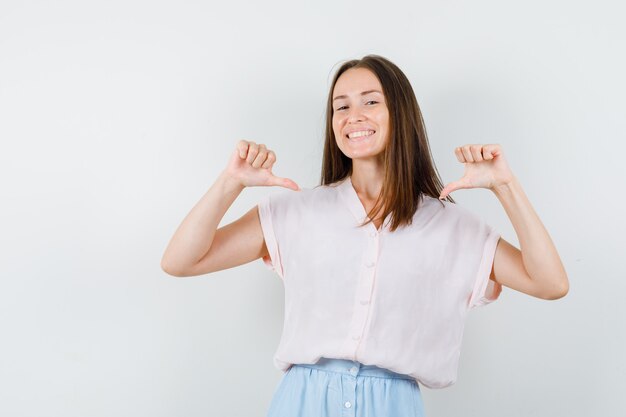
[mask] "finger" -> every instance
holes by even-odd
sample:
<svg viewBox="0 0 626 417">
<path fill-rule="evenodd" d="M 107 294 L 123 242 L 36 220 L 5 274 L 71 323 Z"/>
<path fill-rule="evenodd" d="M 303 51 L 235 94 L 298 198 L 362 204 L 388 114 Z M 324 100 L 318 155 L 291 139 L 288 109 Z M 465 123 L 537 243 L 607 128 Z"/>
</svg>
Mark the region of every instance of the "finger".
<svg viewBox="0 0 626 417">
<path fill-rule="evenodd" d="M 259 151 L 259 145 L 254 142 L 250 142 L 248 152 L 246 159 L 246 160 L 249 164 L 253 164 L 252 163 L 256 157 Z"/>
<path fill-rule="evenodd" d="M 483 146 L 478 144 L 474 144 L 476 145 L 469 145 L 469 149 L 472 155 L 474 162 L 480 162 L 484 160 L 483 157 L 482 152 Z"/>
<path fill-rule="evenodd" d="M 273 175 L 270 179 L 270 184 L 273 185 L 279 186 L 291 189 L 295 191 L 301 191 L 300 187 L 292 180 L 287 178 L 278 177 Z"/>
<path fill-rule="evenodd" d="M 249 141 L 241 140 L 237 143 L 236 148 L 237 148 L 239 157 L 243 159 L 244 158 L 246 157 L 249 145 Z"/>
<path fill-rule="evenodd" d="M 440 194 L 439 199 L 443 199 L 445 198 L 451 193 L 459 189 L 465 188 L 464 181 L 460 180 L 447 184 L 441 192 Z"/>
<path fill-rule="evenodd" d="M 486 160 L 490 160 L 500 155 L 501 151 L 500 146 L 499 144 L 489 144 L 484 146 L 483 147 L 483 156 Z"/>
<path fill-rule="evenodd" d="M 469 148 L 469 145 L 464 145 L 461 149 L 467 163 L 468 162 L 474 162 L 471 152 Z"/>
<path fill-rule="evenodd" d="M 464 163 L 466 162 L 465 157 L 460 147 L 456 147 L 458 148 L 455 148 L 455 154 L 459 162 Z"/>
<path fill-rule="evenodd" d="M 267 154 L 267 157 L 265 161 L 262 165 L 261 167 L 267 169 L 271 168 L 275 161 L 276 161 L 276 157 L 274 152 L 270 150 L 269 150 Z"/>
<path fill-rule="evenodd" d="M 450 192 L 450 190 L 449 192 L 445 186 L 440 193 L 439 199 L 442 200 L 446 199 Z"/>
<path fill-rule="evenodd" d="M 451 186 L 451 184 L 447 184 L 442 190 L 439 197 L 440 200 L 443 199 L 447 198 L 448 196 L 453 190 Z"/>
<path fill-rule="evenodd" d="M 260 166 L 264 163 L 267 156 L 267 150 L 265 145 L 263 144 L 259 144 L 258 149 L 258 153 L 256 157 L 252 163 L 252 167 L 257 168 L 262 167 Z"/>
</svg>

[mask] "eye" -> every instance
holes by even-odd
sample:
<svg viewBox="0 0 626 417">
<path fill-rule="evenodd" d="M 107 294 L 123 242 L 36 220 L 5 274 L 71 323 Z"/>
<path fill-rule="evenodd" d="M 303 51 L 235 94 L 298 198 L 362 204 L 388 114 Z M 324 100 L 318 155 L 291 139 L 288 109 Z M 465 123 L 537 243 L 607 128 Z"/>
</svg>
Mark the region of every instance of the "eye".
<svg viewBox="0 0 626 417">
<path fill-rule="evenodd" d="M 378 102 L 374 100 L 369 100 L 371 101 L 367 101 L 366 104 L 371 103 L 378 103 Z M 337 107 L 336 111 L 342 110 L 344 108 L 348 106 L 342 106 L 338 108 Z"/>
</svg>

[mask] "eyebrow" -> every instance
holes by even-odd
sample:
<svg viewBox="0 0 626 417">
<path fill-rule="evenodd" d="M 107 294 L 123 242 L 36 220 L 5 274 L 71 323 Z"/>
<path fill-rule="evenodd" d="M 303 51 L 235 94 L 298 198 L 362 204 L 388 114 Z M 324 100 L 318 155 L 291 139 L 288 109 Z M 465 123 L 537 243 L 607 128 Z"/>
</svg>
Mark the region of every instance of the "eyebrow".
<svg viewBox="0 0 626 417">
<path fill-rule="evenodd" d="M 382 94 L 382 92 L 378 90 L 369 90 L 361 92 L 361 96 L 374 92 L 376 92 Z M 334 101 L 338 99 L 347 98 L 347 95 L 339 95 L 341 96 L 337 96 L 332 100 Z"/>
</svg>

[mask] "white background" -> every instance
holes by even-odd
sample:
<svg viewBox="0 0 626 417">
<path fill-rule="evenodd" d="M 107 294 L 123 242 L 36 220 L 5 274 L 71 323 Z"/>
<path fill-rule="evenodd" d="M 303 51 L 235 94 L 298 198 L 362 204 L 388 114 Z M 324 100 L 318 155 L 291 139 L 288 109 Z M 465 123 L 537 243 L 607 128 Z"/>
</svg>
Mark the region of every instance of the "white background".
<svg viewBox="0 0 626 417">
<path fill-rule="evenodd" d="M 357 1 L 235 1 L 220 3 L 193 1 L 0 1 L 0 416 L 64 417 L 103 416 L 264 416 L 281 374 L 271 363 L 282 329 L 284 295 L 281 280 L 258 260 L 238 268 L 192 278 L 173 278 L 160 269 L 161 256 L 174 230 L 223 169 L 237 139 L 266 143 L 279 156 L 273 172 L 309 188 L 319 183 L 323 139 L 324 107 L 332 73 L 343 61 L 372 53 L 384 55 L 409 76 L 423 112 L 435 161 L 445 183 L 459 179 L 464 170 L 453 154 L 454 147 L 470 143 L 500 143 L 510 164 L 560 252 L 570 279 L 570 294 L 557 301 L 539 300 L 505 287 L 498 302 L 472 311 L 467 322 L 457 384 L 442 390 L 422 389 L 428 416 L 624 416 L 626 268 L 624 264 L 625 108 L 624 8 L 620 1 Z M 455 200 L 483 217 L 514 245 L 519 242 L 504 210 L 490 190 L 476 189 L 453 192 Z M 235 220 L 273 189 L 246 188 L 227 213 L 221 225 Z"/>
</svg>

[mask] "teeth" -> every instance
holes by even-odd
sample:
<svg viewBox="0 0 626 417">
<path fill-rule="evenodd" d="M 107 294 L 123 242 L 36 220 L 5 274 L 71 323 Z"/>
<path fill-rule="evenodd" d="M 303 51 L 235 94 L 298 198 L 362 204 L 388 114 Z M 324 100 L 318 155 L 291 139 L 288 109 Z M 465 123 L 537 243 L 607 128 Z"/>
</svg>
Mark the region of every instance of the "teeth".
<svg viewBox="0 0 626 417">
<path fill-rule="evenodd" d="M 373 130 L 369 130 L 367 131 L 363 131 L 353 132 L 349 134 L 348 135 L 349 138 L 353 138 L 365 136 L 368 136 L 374 133 L 374 131 Z"/>
</svg>

